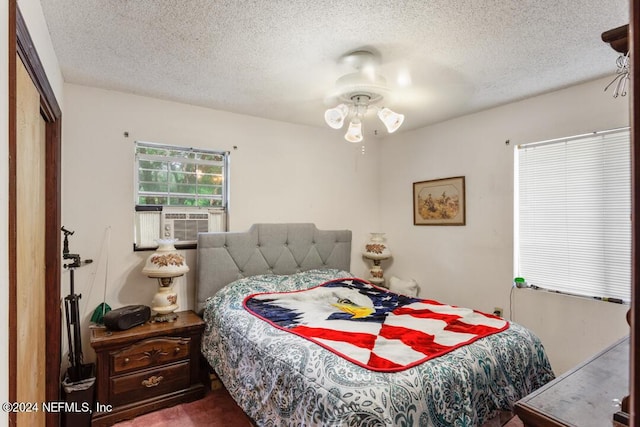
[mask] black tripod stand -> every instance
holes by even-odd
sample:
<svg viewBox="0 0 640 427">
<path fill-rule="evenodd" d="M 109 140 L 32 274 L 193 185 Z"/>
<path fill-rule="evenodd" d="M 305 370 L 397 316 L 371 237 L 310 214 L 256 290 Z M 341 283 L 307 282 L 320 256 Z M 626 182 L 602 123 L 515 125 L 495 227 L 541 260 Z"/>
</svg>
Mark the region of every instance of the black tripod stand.
<svg viewBox="0 0 640 427">
<path fill-rule="evenodd" d="M 75 269 L 92 262 L 92 260 L 81 261 L 80 254 L 71 254 L 69 250 L 69 236 L 75 233 L 62 227 L 61 229 L 64 234 L 63 259 L 73 261 L 68 264 L 64 264 L 64 268 L 70 269 L 70 294 L 65 297 L 65 309 L 67 330 L 68 346 L 68 351 L 70 366 L 67 371 L 68 378 L 73 383 L 92 376 L 92 365 L 86 366 L 82 364 L 83 360 L 79 310 L 79 301 L 82 296 L 75 293 L 74 274 Z"/>
</svg>

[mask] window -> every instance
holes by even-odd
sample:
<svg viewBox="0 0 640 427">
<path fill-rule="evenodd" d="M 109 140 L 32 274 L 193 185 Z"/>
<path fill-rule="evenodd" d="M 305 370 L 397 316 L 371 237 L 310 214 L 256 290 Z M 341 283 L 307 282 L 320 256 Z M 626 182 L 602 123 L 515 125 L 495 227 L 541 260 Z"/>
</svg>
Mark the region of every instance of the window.
<svg viewBox="0 0 640 427">
<path fill-rule="evenodd" d="M 517 276 L 524 277 L 528 284 L 555 291 L 581 296 L 630 301 L 631 277 L 631 205 L 630 142 L 629 129 L 604 132 L 519 146 L 516 152 L 515 219 L 515 267 Z"/>
<path fill-rule="evenodd" d="M 136 249 L 157 247 L 156 239 L 167 238 L 177 239 L 176 247 L 196 244 L 197 232 L 216 231 L 225 231 L 228 202 L 228 152 L 204 150 L 136 141 L 135 146 L 135 209 L 136 213 L 135 244 Z"/>
</svg>

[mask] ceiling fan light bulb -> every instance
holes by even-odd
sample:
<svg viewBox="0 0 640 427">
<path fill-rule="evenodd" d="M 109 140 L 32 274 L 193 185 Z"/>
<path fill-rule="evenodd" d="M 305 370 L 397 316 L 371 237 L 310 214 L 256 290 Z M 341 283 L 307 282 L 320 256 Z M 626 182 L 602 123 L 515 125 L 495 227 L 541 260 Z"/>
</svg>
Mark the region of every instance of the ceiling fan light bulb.
<svg viewBox="0 0 640 427">
<path fill-rule="evenodd" d="M 358 143 L 363 140 L 362 129 L 362 124 L 359 119 L 355 119 L 350 122 L 348 130 L 345 135 L 345 139 L 349 142 L 354 143 Z"/>
<path fill-rule="evenodd" d="M 344 104 L 340 104 L 333 108 L 325 110 L 325 121 L 331 128 L 335 129 L 339 129 L 343 126 L 344 120 L 348 113 L 350 109 Z"/>
<path fill-rule="evenodd" d="M 386 107 L 379 110 L 377 114 L 379 118 L 385 125 L 389 133 L 395 132 L 402 124 L 404 120 L 405 116 L 394 112 Z"/>
</svg>

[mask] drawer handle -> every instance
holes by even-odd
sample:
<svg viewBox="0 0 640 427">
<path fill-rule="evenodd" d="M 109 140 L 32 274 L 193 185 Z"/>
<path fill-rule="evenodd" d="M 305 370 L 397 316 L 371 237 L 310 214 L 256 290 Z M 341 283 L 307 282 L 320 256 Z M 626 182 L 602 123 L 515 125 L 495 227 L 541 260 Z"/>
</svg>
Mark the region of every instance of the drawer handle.
<svg viewBox="0 0 640 427">
<path fill-rule="evenodd" d="M 174 354 L 177 354 L 175 355 L 179 354 L 181 349 L 179 348 L 181 347 L 175 347 L 174 352 Z"/>
<path fill-rule="evenodd" d="M 125 365 L 129 363 L 130 361 L 131 360 L 127 357 L 128 358 L 125 358 L 123 362 L 124 362 Z"/>
<path fill-rule="evenodd" d="M 163 377 L 161 376 L 152 376 L 142 381 L 142 385 L 143 385 L 148 388 L 154 387 L 158 386 L 163 379 Z"/>
</svg>

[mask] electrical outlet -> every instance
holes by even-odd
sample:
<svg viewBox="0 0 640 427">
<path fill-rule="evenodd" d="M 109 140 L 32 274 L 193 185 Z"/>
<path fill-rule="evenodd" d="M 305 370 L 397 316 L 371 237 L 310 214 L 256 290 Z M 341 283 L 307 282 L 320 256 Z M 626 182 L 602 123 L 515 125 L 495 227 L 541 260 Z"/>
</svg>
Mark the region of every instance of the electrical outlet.
<svg viewBox="0 0 640 427">
<path fill-rule="evenodd" d="M 503 315 L 503 309 L 499 307 L 495 307 L 493 313 L 495 315 L 499 317 L 502 317 Z"/>
</svg>

